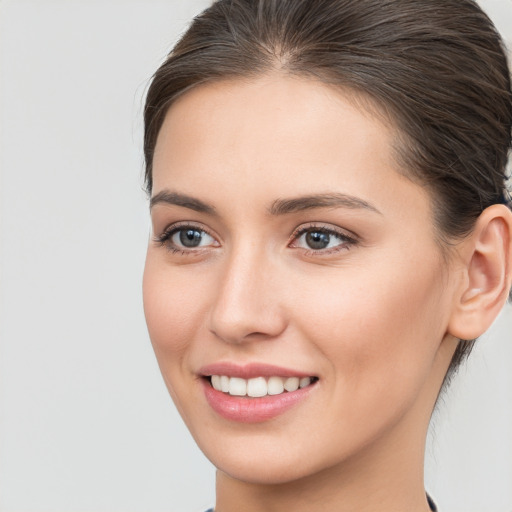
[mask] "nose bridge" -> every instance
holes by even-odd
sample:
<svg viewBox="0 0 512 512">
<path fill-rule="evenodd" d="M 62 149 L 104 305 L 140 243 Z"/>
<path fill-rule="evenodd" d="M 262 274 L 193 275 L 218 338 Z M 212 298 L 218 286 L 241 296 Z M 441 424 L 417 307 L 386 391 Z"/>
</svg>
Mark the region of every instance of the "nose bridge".
<svg viewBox="0 0 512 512">
<path fill-rule="evenodd" d="M 227 342 L 236 343 L 251 339 L 271 338 L 276 336 L 285 328 L 285 320 L 279 302 L 279 294 L 275 287 L 277 270 L 264 248 L 259 248 L 250 243 L 239 243 L 227 256 L 224 263 L 223 271 L 219 273 L 218 289 L 211 309 L 210 329 L 215 335 Z"/>
</svg>

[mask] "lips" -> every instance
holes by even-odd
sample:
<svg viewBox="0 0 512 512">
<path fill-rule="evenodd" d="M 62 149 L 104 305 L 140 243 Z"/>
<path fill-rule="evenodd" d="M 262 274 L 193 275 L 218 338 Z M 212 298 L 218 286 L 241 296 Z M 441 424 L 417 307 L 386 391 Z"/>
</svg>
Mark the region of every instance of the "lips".
<svg viewBox="0 0 512 512">
<path fill-rule="evenodd" d="M 262 364 L 252 364 L 241 366 L 228 363 L 218 363 L 201 368 L 199 373 L 203 378 L 203 386 L 206 399 L 211 408 L 222 417 L 231 421 L 246 423 L 256 423 L 266 421 L 282 414 L 306 398 L 318 380 L 316 376 L 308 375 L 302 372 L 275 366 Z"/>
<path fill-rule="evenodd" d="M 311 374 L 278 366 L 259 363 L 252 363 L 244 365 L 239 365 L 227 362 L 220 362 L 213 364 L 207 365 L 201 368 L 198 373 L 203 376 L 222 375 L 247 379 L 258 377 L 270 377 L 274 376 L 289 377 L 297 377 L 299 378 L 312 376 Z"/>
</svg>

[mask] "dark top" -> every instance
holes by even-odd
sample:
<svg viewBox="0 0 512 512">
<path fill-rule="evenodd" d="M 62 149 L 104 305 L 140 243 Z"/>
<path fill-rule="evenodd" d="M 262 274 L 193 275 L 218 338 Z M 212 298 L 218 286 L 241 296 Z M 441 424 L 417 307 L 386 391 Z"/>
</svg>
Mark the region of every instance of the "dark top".
<svg viewBox="0 0 512 512">
<path fill-rule="evenodd" d="M 437 508 L 435 504 L 429 495 L 427 493 L 427 500 L 430 508 L 432 512 L 437 512 Z M 214 510 L 212 507 L 205 512 L 214 512 Z"/>
<path fill-rule="evenodd" d="M 438 509 L 437 508 L 434 502 L 431 497 L 427 494 L 427 500 L 430 508 L 432 512 L 437 512 Z"/>
</svg>

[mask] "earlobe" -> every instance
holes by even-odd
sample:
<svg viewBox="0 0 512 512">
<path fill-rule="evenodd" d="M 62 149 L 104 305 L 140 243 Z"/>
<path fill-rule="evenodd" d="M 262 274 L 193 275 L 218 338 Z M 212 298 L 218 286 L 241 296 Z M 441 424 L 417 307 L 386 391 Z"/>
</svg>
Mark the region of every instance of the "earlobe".
<svg viewBox="0 0 512 512">
<path fill-rule="evenodd" d="M 489 328 L 502 308 L 508 297 L 510 290 L 512 278 L 512 213 L 505 205 L 493 205 L 482 212 L 476 224 L 473 232 L 461 244 L 464 278 L 461 287 L 455 297 L 455 302 L 448 330 L 450 334 L 460 339 L 469 340 L 479 337 Z"/>
</svg>

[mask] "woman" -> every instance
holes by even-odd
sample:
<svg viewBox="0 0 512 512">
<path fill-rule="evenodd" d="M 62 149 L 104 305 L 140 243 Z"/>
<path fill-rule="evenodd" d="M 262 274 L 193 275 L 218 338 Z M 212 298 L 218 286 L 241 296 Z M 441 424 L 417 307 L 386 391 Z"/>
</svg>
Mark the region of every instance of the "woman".
<svg viewBox="0 0 512 512">
<path fill-rule="evenodd" d="M 148 250 L 144 280 L 145 313 L 152 342 L 168 390 L 198 445 L 217 468 L 217 511 L 424 511 L 436 509 L 423 487 L 424 446 L 429 420 L 441 388 L 501 310 L 512 286 L 512 223 L 505 171 L 511 142 L 512 100 L 509 70 L 500 37 L 485 14 L 470 0 L 219 0 L 197 18 L 155 75 L 147 96 L 145 146 L 147 187 L 150 194 L 153 234 Z"/>
</svg>

